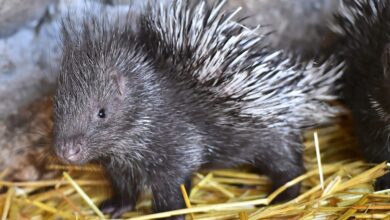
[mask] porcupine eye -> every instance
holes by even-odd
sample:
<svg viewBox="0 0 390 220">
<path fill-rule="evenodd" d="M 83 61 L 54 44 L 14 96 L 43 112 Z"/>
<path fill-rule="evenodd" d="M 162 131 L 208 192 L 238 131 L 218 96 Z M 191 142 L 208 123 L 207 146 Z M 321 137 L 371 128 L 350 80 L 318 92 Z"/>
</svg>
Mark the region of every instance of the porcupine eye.
<svg viewBox="0 0 390 220">
<path fill-rule="evenodd" d="M 98 113 L 98 117 L 103 119 L 104 118 L 106 117 L 105 109 L 101 108 L 103 109 L 100 109 Z"/>
</svg>

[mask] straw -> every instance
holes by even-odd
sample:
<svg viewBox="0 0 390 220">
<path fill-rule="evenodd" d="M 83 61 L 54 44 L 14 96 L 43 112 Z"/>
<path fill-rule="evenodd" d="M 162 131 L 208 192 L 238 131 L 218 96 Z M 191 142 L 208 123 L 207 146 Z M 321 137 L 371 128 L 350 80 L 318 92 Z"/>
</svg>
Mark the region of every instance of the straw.
<svg viewBox="0 0 390 220">
<path fill-rule="evenodd" d="M 0 219 L 5 220 L 6 220 L 10 209 L 11 203 L 12 198 L 14 194 L 14 188 L 9 188 L 7 194 L 5 204 L 3 209 L 2 218 Z"/>
<path fill-rule="evenodd" d="M 185 187 L 182 183 L 180 186 L 180 187 L 183 197 L 184 200 L 187 208 L 191 208 L 191 204 Z M 194 216 L 192 212 L 190 215 L 192 220 L 196 218 Z"/>
<path fill-rule="evenodd" d="M 187 208 L 160 213 L 151 213 L 152 196 L 148 190 L 138 200 L 136 209 L 123 215 L 122 219 L 149 220 L 181 215 L 198 220 L 214 220 L 237 219 L 243 220 L 274 219 L 390 219 L 390 190 L 374 191 L 373 184 L 375 179 L 387 173 L 389 165 L 385 162 L 375 165 L 365 162 L 357 152 L 359 150 L 356 140 L 352 134 L 351 125 L 343 120 L 342 124 L 336 124 L 308 131 L 304 135 L 304 161 L 306 172 L 300 176 L 290 181 L 275 191 L 271 193 L 272 184 L 269 178 L 246 167 L 231 169 L 200 171 L 193 176 L 193 185 L 189 196 L 183 185 L 181 191 Z M 47 164 L 48 171 L 62 171 L 51 179 L 24 182 L 0 181 L 0 186 L 6 189 L 0 196 L 0 210 L 2 214 L 1 220 L 10 219 L 77 219 L 81 220 L 102 219 L 106 216 L 95 206 L 111 197 L 109 183 L 104 177 L 102 168 L 96 165 L 76 166 L 57 164 Z M 289 187 L 301 182 L 301 193 L 293 200 L 278 204 L 270 205 L 272 201 Z M 0 172 L 4 178 L 9 170 Z M 59 174 L 64 171 L 63 176 Z"/>
<path fill-rule="evenodd" d="M 71 184 L 84 200 L 94 211 L 101 219 L 103 219 L 105 218 L 103 214 L 97 207 L 89 197 L 80 187 L 69 175 L 67 172 L 64 172 L 63 175 Z"/>
<path fill-rule="evenodd" d="M 316 153 L 317 163 L 318 161 L 319 178 L 320 176 L 321 189 L 324 190 L 324 180 L 322 168 L 322 164 L 321 159 L 320 150 L 318 138 L 318 133 L 316 132 L 314 132 L 314 137 Z"/>
</svg>

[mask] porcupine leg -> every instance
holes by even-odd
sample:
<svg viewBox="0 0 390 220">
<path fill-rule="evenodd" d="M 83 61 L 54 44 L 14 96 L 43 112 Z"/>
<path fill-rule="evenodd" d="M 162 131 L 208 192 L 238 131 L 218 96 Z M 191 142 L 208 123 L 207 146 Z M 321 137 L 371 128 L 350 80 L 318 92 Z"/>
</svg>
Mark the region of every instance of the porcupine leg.
<svg viewBox="0 0 390 220">
<path fill-rule="evenodd" d="M 191 175 L 184 175 L 187 177 L 182 179 L 178 173 L 178 177 L 175 179 L 165 179 L 165 182 L 158 182 L 152 185 L 153 201 L 152 209 L 156 213 L 174 210 L 185 208 L 185 204 L 180 188 L 180 184 L 184 184 L 186 188 L 187 193 L 190 194 L 191 184 Z M 173 220 L 185 220 L 184 214 L 179 216 L 173 216 L 166 219 Z"/>
<path fill-rule="evenodd" d="M 389 189 L 390 187 L 390 173 L 388 173 L 383 176 L 378 178 L 375 182 L 375 190 L 382 190 Z"/>
<path fill-rule="evenodd" d="M 369 162 L 372 163 L 381 163 L 385 161 L 389 162 L 390 160 L 389 161 L 388 141 L 383 139 L 385 139 L 385 138 L 378 136 L 374 137 L 361 137 L 361 139 L 365 139 L 362 142 L 364 155 Z M 388 173 L 376 179 L 375 184 L 375 190 L 385 190 L 390 188 L 390 173 Z M 364 134 L 360 136 L 367 135 L 365 134 Z"/>
<path fill-rule="evenodd" d="M 376 109 L 361 105 L 356 105 L 354 108 L 354 116 L 356 125 L 356 132 L 361 144 L 361 148 L 365 157 L 368 162 L 373 163 L 381 163 L 385 161 L 390 162 L 390 138 L 387 132 L 378 132 L 387 127 L 388 122 L 380 120 L 378 117 L 374 117 L 377 115 Z M 390 188 L 390 173 L 376 179 L 375 184 L 375 190 L 384 190 Z M 371 115 L 371 117 L 366 117 L 367 113 Z"/>
<path fill-rule="evenodd" d="M 359 132 L 363 130 L 359 136 L 361 140 L 361 144 L 363 149 L 363 154 L 369 162 L 374 163 L 381 163 L 385 161 L 390 162 L 390 155 L 389 148 L 390 148 L 388 139 L 387 135 L 373 135 L 369 132 L 369 128 L 370 129 L 374 130 L 373 128 L 368 126 L 368 122 L 365 126 L 362 125 L 358 128 Z M 390 188 L 390 173 L 388 173 L 376 179 L 374 186 L 377 191 L 381 190 L 385 190 Z M 376 128 L 375 130 L 379 130 Z"/>
<path fill-rule="evenodd" d="M 363 137 L 364 141 L 362 141 L 364 155 L 369 162 L 374 163 L 381 163 L 385 161 L 389 162 L 390 155 L 389 150 L 389 144 L 387 138 L 387 134 L 386 137 L 377 136 L 373 137 Z M 390 173 L 388 173 L 376 179 L 375 184 L 375 190 L 385 190 L 390 188 Z M 365 135 L 364 133 L 363 135 L 359 135 L 361 136 Z"/>
<path fill-rule="evenodd" d="M 257 157 L 258 159 L 255 165 L 260 172 L 269 176 L 272 182 L 272 192 L 302 174 L 304 171 L 302 156 L 302 143 L 299 135 L 282 135 L 277 134 L 269 136 L 272 139 L 267 141 L 267 149 L 262 151 Z M 282 193 L 277 196 L 271 203 L 277 203 L 290 200 L 299 195 L 300 187 L 299 183 L 288 188 Z"/>
<path fill-rule="evenodd" d="M 127 212 L 134 210 L 139 193 L 139 188 L 136 181 L 129 175 L 124 175 L 124 172 L 118 172 L 118 170 L 110 169 L 109 176 L 112 185 L 113 191 L 113 196 L 109 199 L 105 201 L 100 205 L 100 209 L 106 214 L 110 214 L 112 218 L 118 218 Z"/>
<path fill-rule="evenodd" d="M 385 161 L 389 162 L 389 155 L 388 146 L 389 148 L 387 141 L 382 143 L 378 143 L 378 144 L 382 144 L 378 147 L 374 145 L 376 145 L 378 141 L 379 140 L 370 139 L 371 143 L 371 144 L 366 143 L 366 146 L 369 146 L 370 149 L 367 148 L 363 150 L 367 160 L 372 163 L 381 163 Z M 375 180 L 375 190 L 379 191 L 380 190 L 385 190 L 390 188 L 390 173 L 388 173 L 380 177 Z M 374 147 L 378 151 L 374 152 Z M 370 151 L 369 153 L 366 151 Z"/>
</svg>

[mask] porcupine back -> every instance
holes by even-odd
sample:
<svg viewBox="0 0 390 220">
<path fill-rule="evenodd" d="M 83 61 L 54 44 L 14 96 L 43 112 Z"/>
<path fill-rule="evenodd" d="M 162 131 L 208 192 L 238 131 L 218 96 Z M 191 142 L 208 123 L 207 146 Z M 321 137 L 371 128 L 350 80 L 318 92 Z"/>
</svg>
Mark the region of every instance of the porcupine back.
<svg viewBox="0 0 390 220">
<path fill-rule="evenodd" d="M 272 51 L 265 48 L 261 43 L 262 38 L 269 36 L 259 34 L 259 28 L 250 29 L 232 20 L 236 12 L 230 13 L 222 12 L 223 1 L 209 11 L 205 1 L 192 7 L 184 0 L 177 0 L 169 7 L 149 6 L 148 11 L 141 20 L 141 26 L 142 38 L 147 40 L 151 53 L 168 61 L 168 65 L 177 68 L 179 73 L 184 74 L 191 79 L 191 83 L 195 82 L 197 89 L 210 92 L 210 99 L 224 99 L 229 108 L 223 110 L 235 117 L 243 117 L 260 118 L 274 126 L 283 125 L 299 129 L 327 122 L 340 110 L 329 105 L 328 101 L 336 99 L 333 92 L 338 89 L 336 82 L 339 78 L 342 66 L 342 62 L 335 62 L 333 58 L 319 65 L 312 62 L 300 65 L 288 57 L 283 56 L 281 51 Z M 187 10 L 181 10 L 184 6 Z"/>
</svg>

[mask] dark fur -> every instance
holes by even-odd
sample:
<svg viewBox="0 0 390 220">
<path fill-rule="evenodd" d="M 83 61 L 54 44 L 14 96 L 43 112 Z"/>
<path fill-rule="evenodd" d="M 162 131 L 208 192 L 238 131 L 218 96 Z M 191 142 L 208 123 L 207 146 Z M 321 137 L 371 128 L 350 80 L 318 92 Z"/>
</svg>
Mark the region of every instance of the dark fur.
<svg viewBox="0 0 390 220">
<path fill-rule="evenodd" d="M 270 52 L 265 49 L 256 49 L 256 44 L 249 48 L 244 44 L 236 44 L 238 52 L 231 52 L 231 60 L 227 59 L 219 69 L 221 73 L 210 71 L 209 75 L 218 73 L 219 82 L 196 79 L 195 73 L 208 58 L 212 57 L 222 50 L 222 44 L 208 51 L 209 56 L 193 59 L 194 54 L 198 48 L 184 47 L 176 48 L 169 39 L 164 39 L 158 35 L 153 20 L 162 18 L 146 14 L 142 16 L 139 24 L 140 32 L 134 33 L 126 26 L 126 22 L 109 21 L 105 18 L 90 16 L 84 19 L 82 28 L 77 27 L 73 21 L 64 20 L 63 55 L 55 103 L 55 148 L 57 153 L 63 160 L 79 164 L 91 161 L 96 161 L 103 164 L 111 178 L 114 189 L 113 199 L 102 204 L 103 210 L 117 217 L 126 211 L 133 209 L 138 195 L 144 185 L 151 187 L 153 194 L 153 211 L 158 212 L 185 207 L 178 185 L 185 184 L 189 190 L 192 173 L 204 167 L 235 167 L 242 164 L 250 164 L 271 177 L 274 190 L 303 173 L 301 133 L 303 127 L 314 125 L 311 109 L 317 112 L 324 112 L 324 118 L 333 114 L 324 100 L 311 93 L 324 82 L 313 82 L 306 86 L 305 73 L 298 68 L 308 69 L 306 66 L 295 66 L 278 57 L 261 63 Z M 246 94 L 236 97 L 232 94 L 216 92 L 212 89 L 223 86 L 234 74 L 253 71 L 258 66 L 265 63 L 274 67 L 286 68 L 286 72 L 282 77 L 292 77 L 288 82 L 290 87 L 278 88 L 278 81 L 260 94 L 264 96 L 272 94 L 272 90 L 279 89 L 280 100 L 284 100 L 283 105 L 291 99 L 303 100 L 301 105 L 273 108 L 274 115 L 263 112 L 264 116 L 244 114 L 244 105 L 257 100 L 244 99 Z M 232 26 L 223 33 L 214 33 L 213 37 L 230 39 L 245 31 L 237 26 Z M 292 199 L 299 194 L 299 184 L 291 187 L 278 197 L 276 201 Z M 296 97 L 282 95 L 295 88 L 308 92 L 307 101 L 300 95 Z M 248 56 L 241 65 L 233 69 L 229 64 L 244 52 L 248 52 Z M 205 20 L 196 21 L 205 24 L 210 15 L 211 9 L 203 11 Z M 184 4 L 177 9 L 196 13 L 191 7 Z M 102 119 L 97 116 L 101 108 L 105 108 L 107 117 Z M 268 102 L 255 108 L 267 110 Z M 285 70 L 271 68 L 275 75 Z M 321 97 L 329 93 L 323 85 Z M 243 37 L 242 42 L 249 42 L 250 37 Z M 259 77 L 258 83 L 268 79 Z M 77 155 L 71 160 L 69 154 Z M 287 72 L 296 68 L 296 72 Z M 192 36 L 185 35 L 186 40 Z M 224 15 L 222 21 L 229 16 Z"/>
<path fill-rule="evenodd" d="M 336 18 L 338 23 L 335 29 L 343 41 L 341 49 L 341 56 L 346 62 L 347 69 L 343 78 L 344 90 L 343 96 L 347 105 L 351 108 L 357 127 L 357 132 L 364 154 L 369 162 L 378 163 L 385 161 L 390 161 L 390 98 L 390 50 L 390 1 L 384 0 L 359 0 L 357 1 L 344 1 L 344 7 Z M 376 180 L 376 189 L 385 189 L 390 188 L 390 175 L 388 174 Z"/>
</svg>

